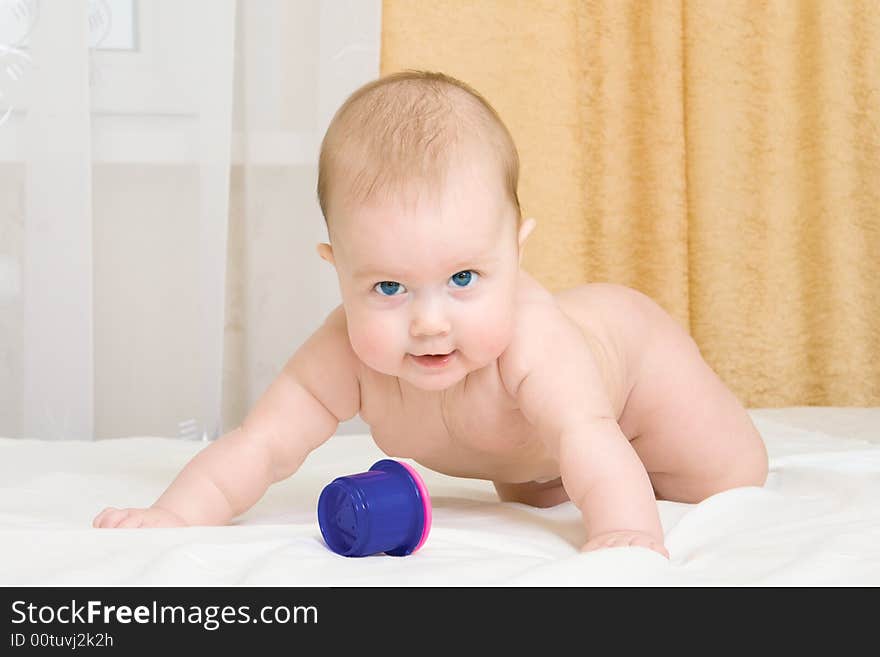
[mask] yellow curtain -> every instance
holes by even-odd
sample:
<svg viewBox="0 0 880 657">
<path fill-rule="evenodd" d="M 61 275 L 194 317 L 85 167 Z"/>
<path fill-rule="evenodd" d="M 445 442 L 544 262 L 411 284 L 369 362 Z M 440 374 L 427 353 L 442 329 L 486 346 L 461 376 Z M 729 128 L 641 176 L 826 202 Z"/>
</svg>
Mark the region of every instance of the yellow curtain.
<svg viewBox="0 0 880 657">
<path fill-rule="evenodd" d="M 522 162 L 519 195 L 524 213 L 539 220 L 525 253 L 524 267 L 552 291 L 594 281 L 620 282 L 648 294 L 692 333 L 707 361 L 748 407 L 802 405 L 872 406 L 880 404 L 880 0 L 769 1 L 513 0 L 383 0 L 381 73 L 410 68 L 439 70 L 470 83 L 494 104 L 516 140 Z"/>
</svg>

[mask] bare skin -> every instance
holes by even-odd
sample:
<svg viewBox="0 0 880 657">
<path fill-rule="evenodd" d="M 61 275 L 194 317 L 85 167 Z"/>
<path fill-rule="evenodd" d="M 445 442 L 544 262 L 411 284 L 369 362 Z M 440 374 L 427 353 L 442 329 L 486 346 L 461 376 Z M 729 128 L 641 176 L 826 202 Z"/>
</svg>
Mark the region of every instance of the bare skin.
<svg viewBox="0 0 880 657">
<path fill-rule="evenodd" d="M 492 480 L 501 500 L 545 507 L 571 500 L 581 512 L 587 535 L 582 550 L 631 545 L 649 548 L 667 557 L 656 499 L 694 503 L 733 487 L 764 485 L 768 458 L 761 438 L 742 405 L 705 362 L 687 332 L 646 295 L 617 284 L 589 284 L 552 294 L 520 268 L 523 246 L 536 222 L 525 222 L 515 237 L 498 199 L 502 196 L 477 171 L 451 177 L 449 195 L 411 209 L 396 205 L 358 208 L 335 228 L 334 246 L 319 244 L 319 255 L 337 268 L 344 301 L 293 356 L 241 425 L 197 454 L 153 505 L 146 509 L 105 509 L 92 522 L 96 528 L 225 524 L 257 502 L 271 484 L 295 473 L 310 452 L 334 434 L 339 423 L 358 414 L 369 424 L 374 441 L 388 456 L 411 458 L 430 469 L 450 475 Z M 426 368 L 413 355 L 444 353 L 454 352 L 443 368 Z M 460 263 L 465 256 L 474 262 L 470 270 Z"/>
<path fill-rule="evenodd" d="M 629 288 L 608 284 L 590 284 L 551 295 L 526 273 L 522 271 L 522 298 L 553 322 L 558 310 L 579 327 L 594 358 L 616 422 L 643 467 L 657 499 L 694 503 L 718 492 L 738 486 L 761 486 L 766 478 L 766 454 L 761 439 L 742 406 L 704 362 L 686 332 L 647 297 Z M 514 396 L 505 388 L 497 362 L 469 374 L 458 384 L 440 392 L 426 392 L 358 363 L 358 377 L 361 401 L 360 415 L 370 426 L 374 442 L 390 457 L 411 458 L 430 469 L 449 475 L 492 480 L 501 500 L 546 508 L 570 500 L 560 473 L 559 456 L 524 416 Z M 611 528 L 592 536 L 582 549 L 640 544 L 668 556 L 657 526 L 636 530 Z M 190 523 L 170 510 L 157 507 L 144 511 L 140 521 L 127 510 L 107 510 L 96 518 L 95 527 L 119 526 L 127 518 L 130 526 L 182 526 Z M 339 306 L 328 321 L 345 322 L 344 308 Z"/>
<path fill-rule="evenodd" d="M 657 499 L 694 503 L 735 486 L 762 486 L 766 478 L 766 450 L 746 411 L 703 360 L 688 334 L 650 298 L 632 289 L 612 284 L 590 284 L 551 294 L 523 270 L 521 274 L 523 297 L 549 323 L 569 320 L 580 328 L 613 410 L 611 415 L 643 467 Z M 501 500 L 547 508 L 570 500 L 560 473 L 559 455 L 548 440 L 539 436 L 502 380 L 500 364 L 494 363 L 440 394 L 428 394 L 363 366 L 361 370 L 362 401 L 361 416 L 369 423 L 374 441 L 389 456 L 411 458 L 430 469 L 454 476 L 492 480 Z M 611 528 L 592 537 L 583 550 L 615 545 L 643 545 L 669 556 L 662 544 L 662 535 L 655 525 L 643 532 Z M 557 386 L 575 385 L 560 378 Z"/>
</svg>

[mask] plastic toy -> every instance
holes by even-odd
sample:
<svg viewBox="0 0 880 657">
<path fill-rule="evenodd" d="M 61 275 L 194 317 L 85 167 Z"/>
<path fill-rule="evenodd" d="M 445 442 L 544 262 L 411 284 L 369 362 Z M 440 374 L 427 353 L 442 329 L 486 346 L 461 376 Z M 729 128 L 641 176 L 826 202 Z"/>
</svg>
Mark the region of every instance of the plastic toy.
<svg viewBox="0 0 880 657">
<path fill-rule="evenodd" d="M 422 479 L 411 466 L 395 460 L 383 459 L 373 464 L 367 472 L 338 477 L 323 489 L 318 502 L 318 518 L 321 531 L 327 545 L 334 553 L 352 557 L 367 556 L 383 552 L 392 556 L 404 556 L 413 553 L 425 543 L 431 527 L 432 509 L 429 495 Z"/>
</svg>

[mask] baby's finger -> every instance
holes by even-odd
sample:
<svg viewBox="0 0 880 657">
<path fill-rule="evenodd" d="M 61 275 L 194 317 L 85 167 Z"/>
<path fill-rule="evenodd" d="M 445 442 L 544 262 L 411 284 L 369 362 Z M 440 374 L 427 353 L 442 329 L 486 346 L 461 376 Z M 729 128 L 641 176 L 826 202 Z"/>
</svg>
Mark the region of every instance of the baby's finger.
<svg viewBox="0 0 880 657">
<path fill-rule="evenodd" d="M 102 520 L 105 516 L 111 509 L 109 506 L 100 512 L 93 520 L 92 526 L 96 528 L 100 527 Z"/>
<path fill-rule="evenodd" d="M 141 527 L 143 520 L 143 513 L 131 512 L 126 518 L 117 525 L 117 528 L 137 528 Z"/>
<path fill-rule="evenodd" d="M 148 513 L 144 515 L 142 525 L 143 528 L 151 528 L 170 527 L 175 525 L 165 517 L 155 514 L 152 515 Z"/>
<path fill-rule="evenodd" d="M 111 528 L 116 527 L 118 523 L 128 515 L 128 510 L 122 509 L 110 508 L 101 513 L 102 517 L 97 527 L 104 528 Z"/>
<path fill-rule="evenodd" d="M 654 540 L 638 540 L 630 544 L 636 546 L 645 547 L 659 553 L 669 559 L 669 553 L 662 544 Z"/>
<path fill-rule="evenodd" d="M 155 516 L 149 516 L 146 513 L 142 519 L 141 528 L 157 528 L 159 521 Z"/>
<path fill-rule="evenodd" d="M 652 543 L 650 547 L 664 556 L 668 559 L 670 559 L 670 555 L 667 549 L 662 545 L 656 543 Z"/>
<path fill-rule="evenodd" d="M 626 544 L 630 546 L 638 546 L 653 549 L 663 548 L 657 541 L 648 537 L 640 535 L 634 535 L 628 539 Z"/>
</svg>

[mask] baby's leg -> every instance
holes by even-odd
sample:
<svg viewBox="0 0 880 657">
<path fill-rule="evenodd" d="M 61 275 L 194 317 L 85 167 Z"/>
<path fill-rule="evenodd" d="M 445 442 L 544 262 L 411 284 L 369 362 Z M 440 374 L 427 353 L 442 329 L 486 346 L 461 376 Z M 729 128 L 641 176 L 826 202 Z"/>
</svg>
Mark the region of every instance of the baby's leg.
<svg viewBox="0 0 880 657">
<path fill-rule="evenodd" d="M 561 477 L 547 482 L 506 483 L 500 482 L 493 482 L 499 498 L 502 502 L 517 502 L 541 508 L 546 508 L 558 505 L 569 500 L 567 493 L 563 487 Z"/>
<path fill-rule="evenodd" d="M 647 393 L 641 404 L 643 412 L 638 421 L 638 436 L 630 441 L 648 472 L 658 499 L 695 503 L 721 491 L 743 486 L 761 486 L 765 483 L 768 469 L 767 454 L 763 440 L 740 401 L 703 359 L 696 344 L 684 330 L 671 319 L 645 362 L 644 379 L 638 383 Z"/>
</svg>

